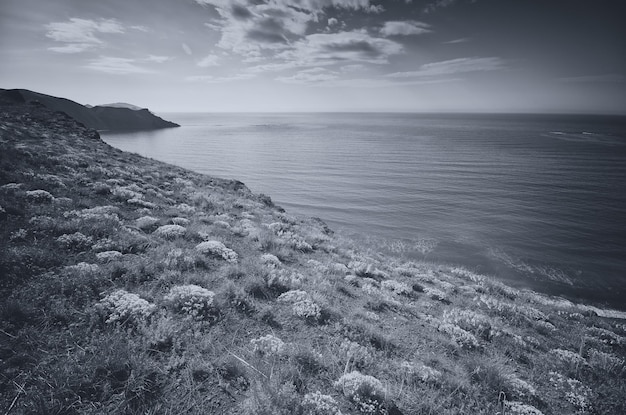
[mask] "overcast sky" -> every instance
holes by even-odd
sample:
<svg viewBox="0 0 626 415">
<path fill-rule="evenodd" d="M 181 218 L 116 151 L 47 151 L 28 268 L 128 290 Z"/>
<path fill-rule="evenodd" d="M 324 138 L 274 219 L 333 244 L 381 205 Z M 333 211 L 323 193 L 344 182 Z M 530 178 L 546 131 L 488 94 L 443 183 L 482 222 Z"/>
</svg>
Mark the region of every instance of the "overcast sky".
<svg viewBox="0 0 626 415">
<path fill-rule="evenodd" d="M 0 0 L 0 88 L 23 88 L 69 98 L 84 104 L 127 102 L 159 111 L 454 111 L 626 113 L 626 0 L 163 0 Z"/>
</svg>

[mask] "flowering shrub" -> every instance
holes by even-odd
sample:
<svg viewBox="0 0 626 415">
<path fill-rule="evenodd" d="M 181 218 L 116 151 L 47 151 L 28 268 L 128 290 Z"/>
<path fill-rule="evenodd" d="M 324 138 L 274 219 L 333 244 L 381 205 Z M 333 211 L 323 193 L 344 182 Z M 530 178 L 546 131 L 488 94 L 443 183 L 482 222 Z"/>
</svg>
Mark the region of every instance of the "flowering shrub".
<svg viewBox="0 0 626 415">
<path fill-rule="evenodd" d="M 270 273 L 267 278 L 267 286 L 271 288 L 288 288 L 300 286 L 305 279 L 304 275 L 294 272 L 289 272 L 288 270 L 281 269 L 275 270 Z"/>
<path fill-rule="evenodd" d="M 214 316 L 216 311 L 214 304 L 214 293 L 211 291 L 196 285 L 174 286 L 164 298 L 169 307 L 175 311 L 180 313 L 187 314 L 195 319 L 203 319 Z"/>
<path fill-rule="evenodd" d="M 292 307 L 292 311 L 295 316 L 314 321 L 321 319 L 321 307 L 310 299 L 295 302 Z"/>
<path fill-rule="evenodd" d="M 10 234 L 9 240 L 13 242 L 18 241 L 22 241 L 26 239 L 27 235 L 27 230 L 22 228 L 20 228 Z M 1 206 L 0 208 L 0 213 L 2 213 Z"/>
<path fill-rule="evenodd" d="M 382 414 L 387 413 L 382 406 L 385 394 L 385 389 L 381 381 L 370 375 L 364 375 L 357 371 L 353 371 L 343 375 L 333 384 L 336 388 L 341 389 L 345 396 L 352 400 L 356 404 L 359 411 L 365 413 L 375 413 Z"/>
<path fill-rule="evenodd" d="M 258 353 L 262 355 L 280 355 L 284 352 L 285 348 L 285 343 L 280 339 L 270 334 L 250 341 L 253 346 L 253 350 Z"/>
<path fill-rule="evenodd" d="M 123 255 L 121 252 L 113 250 L 114 251 L 107 251 L 101 252 L 96 254 L 97 259 L 103 262 L 108 262 L 122 257 Z"/>
<path fill-rule="evenodd" d="M 104 238 L 99 240 L 94 244 L 92 245 L 91 249 L 94 251 L 98 252 L 114 250 L 118 247 L 118 244 L 110 238 Z"/>
<path fill-rule="evenodd" d="M 337 401 L 331 396 L 322 394 L 318 391 L 313 393 L 309 393 L 304 396 L 302 406 L 304 407 L 306 415 L 341 415 L 341 411 L 339 410 Z"/>
<path fill-rule="evenodd" d="M 549 379 L 553 387 L 554 387 L 562 394 L 564 394 L 565 399 L 576 408 L 580 412 L 590 411 L 592 409 L 590 400 L 589 400 L 592 395 L 592 390 L 588 387 L 578 380 L 566 377 L 557 372 L 550 371 L 549 375 Z"/>
<path fill-rule="evenodd" d="M 59 244 L 63 247 L 67 249 L 76 250 L 81 250 L 91 246 L 93 241 L 91 237 L 85 235 L 79 232 L 71 234 L 65 234 L 60 236 L 56 239 Z"/>
<path fill-rule="evenodd" d="M 80 263 L 73 265 L 64 267 L 64 271 L 75 272 L 83 275 L 92 274 L 98 271 L 100 267 L 96 264 L 92 264 L 84 262 L 80 262 Z"/>
<path fill-rule="evenodd" d="M 479 343 L 475 336 L 467 331 L 456 325 L 448 323 L 443 323 L 438 326 L 438 331 L 449 335 L 454 342 L 455 343 L 462 348 L 470 350 L 475 349 L 479 347 Z"/>
<path fill-rule="evenodd" d="M 285 303 L 295 303 L 300 301 L 311 300 L 310 296 L 307 292 L 300 290 L 290 290 L 280 295 L 277 299 L 277 301 Z"/>
<path fill-rule="evenodd" d="M 137 227 L 143 230 L 145 230 L 151 228 L 158 223 L 158 219 L 151 216 L 142 216 L 135 221 Z"/>
<path fill-rule="evenodd" d="M 381 282 L 381 287 L 398 295 L 410 295 L 412 291 L 411 287 L 404 283 L 394 280 L 386 280 Z"/>
<path fill-rule="evenodd" d="M 173 239 L 177 237 L 182 237 L 186 232 L 186 228 L 179 225 L 164 225 L 157 228 L 153 233 L 158 236 L 168 239 Z"/>
<path fill-rule="evenodd" d="M 127 200 L 132 199 L 142 199 L 143 195 L 135 191 L 130 189 L 127 187 L 115 187 L 117 188 L 113 189 L 112 194 L 119 199 Z"/>
<path fill-rule="evenodd" d="M 227 248 L 224 244 L 218 241 L 205 241 L 197 245 L 195 249 L 203 254 L 208 255 L 212 255 L 217 256 L 222 258 L 228 262 L 233 263 L 237 262 L 238 256 L 236 252 L 231 249 Z"/>
<path fill-rule="evenodd" d="M 99 302 L 96 307 L 107 315 L 106 323 L 134 324 L 142 321 L 149 317 L 154 311 L 156 307 L 152 304 L 136 295 L 121 289 L 115 291 L 108 295 Z"/>
<path fill-rule="evenodd" d="M 194 207 L 184 203 L 177 205 L 176 207 L 180 212 L 185 213 L 191 213 L 195 212 L 196 209 Z"/>
<path fill-rule="evenodd" d="M 50 202 L 54 201 L 54 197 L 48 192 L 44 190 L 33 190 L 31 191 L 26 191 L 26 197 L 34 202 L 39 203 L 43 203 Z"/>
<path fill-rule="evenodd" d="M 506 401 L 505 406 L 508 414 L 515 415 L 545 415 L 541 411 L 530 405 L 524 404 L 520 402 L 514 401 Z"/>
<path fill-rule="evenodd" d="M 272 254 L 266 253 L 261 256 L 261 262 L 267 266 L 272 268 L 276 268 L 282 265 L 281 261 L 276 256 Z"/>
<path fill-rule="evenodd" d="M 492 329 L 490 318 L 482 314 L 480 314 L 470 310 L 463 310 L 455 308 L 444 311 L 443 318 L 444 322 L 456 325 L 469 332 L 485 340 L 491 340 L 494 333 Z"/>
<path fill-rule="evenodd" d="M 190 220 L 186 218 L 182 217 L 175 217 L 171 219 L 171 222 L 174 224 L 182 226 L 187 226 L 190 224 Z"/>
<path fill-rule="evenodd" d="M 126 202 L 130 205 L 138 206 L 144 208 L 151 209 L 155 209 L 159 206 L 154 203 L 144 200 L 138 197 L 134 197 L 129 199 Z"/>
<path fill-rule="evenodd" d="M 605 344 L 612 346 L 617 346 L 626 345 L 626 340 L 621 336 L 617 334 L 612 331 L 598 327 L 591 327 L 588 331 L 589 335 L 597 338 Z"/>
</svg>

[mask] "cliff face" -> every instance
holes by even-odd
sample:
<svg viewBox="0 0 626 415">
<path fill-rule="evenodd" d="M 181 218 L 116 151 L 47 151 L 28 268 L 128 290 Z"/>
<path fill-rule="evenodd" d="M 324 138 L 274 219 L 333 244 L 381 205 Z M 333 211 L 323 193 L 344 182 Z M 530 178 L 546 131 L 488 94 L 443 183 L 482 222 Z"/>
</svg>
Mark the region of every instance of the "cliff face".
<svg viewBox="0 0 626 415">
<path fill-rule="evenodd" d="M 0 90 L 0 96 L 14 102 L 39 102 L 51 110 L 64 112 L 87 127 L 98 130 L 113 131 L 136 130 L 146 130 L 175 127 L 180 125 L 163 119 L 153 114 L 147 109 L 134 110 L 129 108 L 112 107 L 104 106 L 88 107 L 67 99 L 43 94 L 23 89 L 13 89 L 11 90 Z"/>
</svg>

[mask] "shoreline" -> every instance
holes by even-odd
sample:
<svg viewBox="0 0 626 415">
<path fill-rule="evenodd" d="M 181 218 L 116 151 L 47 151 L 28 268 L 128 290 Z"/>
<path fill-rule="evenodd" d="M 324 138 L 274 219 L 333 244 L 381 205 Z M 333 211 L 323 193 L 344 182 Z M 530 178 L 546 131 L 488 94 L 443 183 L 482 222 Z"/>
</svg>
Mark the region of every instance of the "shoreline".
<svg viewBox="0 0 626 415">
<path fill-rule="evenodd" d="M 254 414 L 259 413 L 363 413 L 369 407 L 377 414 L 460 413 L 490 414 L 502 408 L 511 414 L 618 413 L 626 409 L 620 394 L 625 386 L 626 325 L 616 319 L 625 316 L 514 288 L 463 268 L 387 257 L 376 250 L 342 238 L 317 219 L 292 217 L 263 194 L 253 194 L 242 182 L 215 178 L 116 149 L 66 116 L 37 106 L 0 106 L 0 241 L 0 264 L 4 277 L 0 307 L 0 363 L 6 375 L 0 382 L 0 401 L 7 409 L 25 412 L 125 413 L 165 412 Z"/>
</svg>

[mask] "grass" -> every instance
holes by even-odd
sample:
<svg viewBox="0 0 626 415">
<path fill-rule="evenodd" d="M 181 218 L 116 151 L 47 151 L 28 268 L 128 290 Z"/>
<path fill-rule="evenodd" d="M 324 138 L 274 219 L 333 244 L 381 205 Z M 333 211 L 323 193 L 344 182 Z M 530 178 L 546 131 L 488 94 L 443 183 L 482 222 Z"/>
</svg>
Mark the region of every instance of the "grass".
<svg viewBox="0 0 626 415">
<path fill-rule="evenodd" d="M 461 414 L 626 414 L 626 324 L 614 313 L 509 287 L 488 276 L 441 264 L 411 262 L 341 238 L 317 219 L 292 218 L 263 195 L 255 195 L 239 182 L 217 179 L 117 150 L 94 138 L 93 133 L 60 114 L 51 113 L 40 106 L 1 106 L 0 112 L 0 409 L 1 413 L 58 414 L 215 414 Z"/>
</svg>

